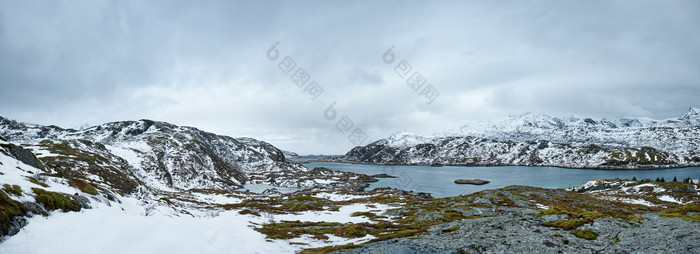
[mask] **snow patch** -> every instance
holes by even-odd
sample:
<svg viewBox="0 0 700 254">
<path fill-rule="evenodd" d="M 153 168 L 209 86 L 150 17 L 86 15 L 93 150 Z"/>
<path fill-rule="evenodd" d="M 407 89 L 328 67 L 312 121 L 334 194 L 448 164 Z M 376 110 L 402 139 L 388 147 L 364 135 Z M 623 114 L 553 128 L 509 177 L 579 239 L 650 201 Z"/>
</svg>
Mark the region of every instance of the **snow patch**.
<svg viewBox="0 0 700 254">
<path fill-rule="evenodd" d="M 369 196 L 355 195 L 354 195 L 335 193 L 330 193 L 322 192 L 314 195 L 315 197 L 327 199 L 333 201 L 345 201 L 355 199 L 365 198 Z"/>
<path fill-rule="evenodd" d="M 684 203 L 672 197 L 667 195 L 663 195 L 663 196 L 658 197 L 658 199 L 663 201 L 676 203 L 681 204 L 683 204 Z"/>
<path fill-rule="evenodd" d="M 340 207 L 338 211 L 307 211 L 296 214 L 292 214 L 274 215 L 274 219 L 276 222 L 285 221 L 295 221 L 297 220 L 307 222 L 324 222 L 355 223 L 372 222 L 367 218 L 362 216 L 352 217 L 351 215 L 356 212 L 365 212 L 372 211 L 378 214 L 380 214 L 393 207 L 393 206 L 382 204 L 372 204 L 377 207 L 369 207 L 368 204 L 353 204 Z"/>
</svg>

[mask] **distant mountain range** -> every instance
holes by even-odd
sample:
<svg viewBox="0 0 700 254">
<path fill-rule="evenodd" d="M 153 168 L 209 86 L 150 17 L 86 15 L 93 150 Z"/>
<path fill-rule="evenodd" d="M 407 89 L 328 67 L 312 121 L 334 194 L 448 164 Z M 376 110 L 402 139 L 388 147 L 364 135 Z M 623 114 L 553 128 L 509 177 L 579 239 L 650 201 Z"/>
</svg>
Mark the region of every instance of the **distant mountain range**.
<svg viewBox="0 0 700 254">
<path fill-rule="evenodd" d="M 429 137 L 406 132 L 396 133 L 387 138 L 378 140 L 365 146 L 355 147 L 344 156 L 336 159 L 341 162 L 414 165 L 455 165 L 478 166 L 516 165 L 533 166 L 552 166 L 578 168 L 623 169 L 680 167 L 691 166 L 700 166 L 700 108 L 693 107 L 684 115 L 678 118 L 658 120 L 643 117 L 614 120 L 596 120 L 589 118 L 560 118 L 542 114 L 528 113 L 497 120 L 473 122 L 468 123 L 457 130 Z"/>
</svg>

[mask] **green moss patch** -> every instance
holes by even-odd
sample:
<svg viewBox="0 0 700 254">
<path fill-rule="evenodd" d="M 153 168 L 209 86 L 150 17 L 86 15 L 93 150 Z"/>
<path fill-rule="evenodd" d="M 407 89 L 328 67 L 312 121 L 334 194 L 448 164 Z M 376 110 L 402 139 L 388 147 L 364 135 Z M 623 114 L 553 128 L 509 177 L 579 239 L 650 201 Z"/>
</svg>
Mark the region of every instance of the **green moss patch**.
<svg viewBox="0 0 700 254">
<path fill-rule="evenodd" d="M 448 222 L 465 219 L 468 217 L 464 216 L 462 212 L 454 210 L 447 210 L 441 214 L 442 218 L 440 219 L 443 221 Z"/>
<path fill-rule="evenodd" d="M 553 221 L 544 222 L 543 224 L 544 226 L 560 228 L 564 229 L 569 230 L 580 227 L 586 223 L 586 221 L 582 219 L 567 219 L 563 220 Z"/>
<path fill-rule="evenodd" d="M 388 217 L 384 216 L 378 215 L 374 213 L 370 212 L 355 212 L 350 216 L 355 217 L 365 216 L 371 220 L 376 220 L 385 219 Z"/>
<path fill-rule="evenodd" d="M 97 195 L 98 193 L 97 189 L 91 184 L 83 180 L 77 179 L 78 178 L 74 178 L 68 181 L 69 185 L 74 187 L 85 193 L 92 195 Z"/>
<path fill-rule="evenodd" d="M 442 230 L 442 232 L 452 232 L 460 229 L 461 227 L 457 225 L 458 226 L 455 226 L 445 229 Z"/>
<path fill-rule="evenodd" d="M 334 205 L 333 202 L 327 199 L 320 198 L 309 196 L 293 196 L 288 199 L 283 201 L 281 205 L 282 205 L 282 209 L 293 212 L 314 210 L 318 211 L 323 210 L 325 206 L 330 206 Z"/>
<path fill-rule="evenodd" d="M 256 216 L 262 216 L 257 212 L 255 212 L 248 209 L 245 209 L 238 212 L 238 213 L 242 215 L 250 214 Z"/>
<path fill-rule="evenodd" d="M 489 200 L 491 204 L 500 206 L 511 207 L 518 207 L 513 200 L 504 194 L 500 192 L 496 193 L 495 197 L 490 197 Z"/>
<path fill-rule="evenodd" d="M 665 211 L 661 212 L 661 215 L 665 217 L 678 217 L 684 220 L 698 222 L 700 222 L 700 202 L 696 202 L 673 208 L 669 209 Z"/>
<path fill-rule="evenodd" d="M 266 235 L 269 239 L 291 239 L 306 234 L 320 238 L 326 234 L 336 234 L 336 229 L 344 224 L 339 223 L 329 222 L 311 222 L 289 221 L 284 221 L 277 223 L 265 224 L 260 228 L 256 228 L 255 230 Z"/>
<path fill-rule="evenodd" d="M 332 210 L 336 205 L 335 203 L 327 199 L 304 195 L 300 195 L 296 196 L 291 196 L 287 198 L 252 199 L 243 200 L 240 204 L 232 204 L 218 205 L 217 207 L 229 210 L 252 209 L 273 214 L 281 214 L 293 212 L 312 211 Z"/>
<path fill-rule="evenodd" d="M 554 209 L 546 209 L 541 211 L 538 216 L 551 215 L 563 214 L 562 213 L 562 212 L 558 210 Z"/>
<path fill-rule="evenodd" d="M 30 182 L 46 188 L 50 187 L 49 186 L 48 184 L 41 182 L 38 180 L 34 178 L 28 178 L 29 183 Z"/>
<path fill-rule="evenodd" d="M 572 234 L 577 237 L 588 240 L 593 240 L 597 239 L 598 235 L 597 233 L 591 231 L 580 229 L 578 229 L 572 232 Z"/>
<path fill-rule="evenodd" d="M 335 235 L 342 237 L 349 238 L 358 238 L 366 236 L 370 231 L 369 229 L 360 224 L 350 224 L 350 225 L 339 227 L 336 231 Z"/>
<path fill-rule="evenodd" d="M 11 194 L 16 196 L 20 196 L 22 195 L 22 191 L 20 186 L 16 185 L 3 184 L 3 189 L 7 194 Z"/>
<path fill-rule="evenodd" d="M 11 199 L 4 191 L 0 190 L 0 236 L 5 235 L 9 232 L 10 223 L 14 217 L 18 216 L 22 216 L 26 214 L 28 210 L 26 206 L 20 202 Z"/>
<path fill-rule="evenodd" d="M 68 195 L 60 193 L 48 191 L 38 188 L 32 188 L 32 191 L 37 194 L 36 198 L 36 202 L 42 204 L 46 210 L 52 211 L 53 210 L 62 210 L 66 212 L 69 211 L 80 211 L 81 207 L 77 201 L 69 197 Z"/>
</svg>

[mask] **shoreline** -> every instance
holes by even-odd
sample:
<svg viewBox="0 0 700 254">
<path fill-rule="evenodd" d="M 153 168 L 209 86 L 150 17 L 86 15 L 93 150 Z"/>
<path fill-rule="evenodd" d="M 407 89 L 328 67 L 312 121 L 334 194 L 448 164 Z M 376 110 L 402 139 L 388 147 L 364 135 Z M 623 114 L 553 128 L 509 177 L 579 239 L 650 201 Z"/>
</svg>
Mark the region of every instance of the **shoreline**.
<svg viewBox="0 0 700 254">
<path fill-rule="evenodd" d="M 447 166 L 462 167 L 516 167 L 514 166 L 523 167 L 551 167 L 567 169 L 576 169 L 599 170 L 621 170 L 619 171 L 628 170 L 660 170 L 680 168 L 687 168 L 700 167 L 700 165 L 675 165 L 671 166 L 639 167 L 630 168 L 608 167 L 589 167 L 585 166 L 581 167 L 554 165 L 532 165 L 510 164 L 441 164 L 435 167 Z M 427 166 L 434 167 L 430 164 L 410 164 L 388 163 L 378 163 L 358 162 L 339 160 L 315 159 L 317 160 L 309 160 L 309 162 L 326 162 L 350 164 L 372 165 L 403 166 Z"/>
</svg>

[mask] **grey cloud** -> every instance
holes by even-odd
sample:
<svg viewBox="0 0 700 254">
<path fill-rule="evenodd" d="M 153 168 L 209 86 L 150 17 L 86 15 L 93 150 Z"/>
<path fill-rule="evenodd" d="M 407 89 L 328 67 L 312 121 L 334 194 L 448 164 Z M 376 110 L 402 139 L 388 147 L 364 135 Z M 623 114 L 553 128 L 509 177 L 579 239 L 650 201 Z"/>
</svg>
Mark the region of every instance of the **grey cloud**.
<svg viewBox="0 0 700 254">
<path fill-rule="evenodd" d="M 339 114 L 348 116 L 374 140 L 403 129 L 427 135 L 459 126 L 470 120 L 485 119 L 530 111 L 562 115 L 571 114 L 611 118 L 640 115 L 662 118 L 682 115 L 689 106 L 699 106 L 700 92 L 700 5 L 695 1 L 674 1 L 486 2 L 445 1 L 438 4 L 416 1 L 347 1 L 339 2 L 317 1 L 201 1 L 0 1 L 0 115 L 24 121 L 73 127 L 88 123 L 147 118 L 188 125 L 232 136 L 252 136 L 300 153 L 343 153 L 353 146 L 322 113 L 334 101 Z M 269 61 L 264 54 L 275 41 L 282 56 L 290 56 L 324 88 L 324 94 L 313 102 L 277 68 L 280 61 Z M 381 57 L 392 44 L 398 60 L 407 59 L 441 94 L 431 105 L 407 85 Z"/>
</svg>

